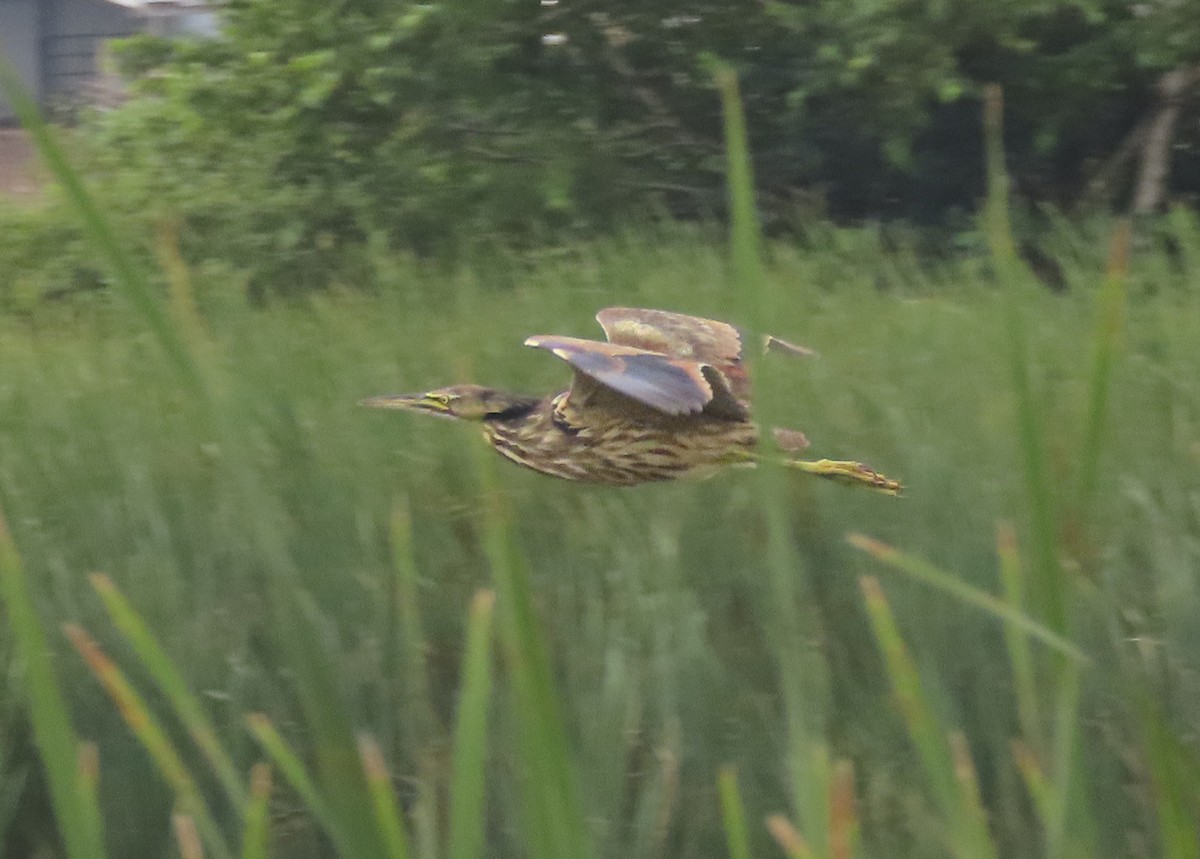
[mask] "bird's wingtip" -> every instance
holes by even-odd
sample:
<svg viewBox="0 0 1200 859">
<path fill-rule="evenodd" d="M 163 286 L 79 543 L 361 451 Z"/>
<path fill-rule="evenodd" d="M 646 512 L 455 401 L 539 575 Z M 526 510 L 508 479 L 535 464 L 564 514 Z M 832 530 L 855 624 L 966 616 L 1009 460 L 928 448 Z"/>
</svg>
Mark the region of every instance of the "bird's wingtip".
<svg viewBox="0 0 1200 859">
<path fill-rule="evenodd" d="M 818 353 L 813 349 L 781 339 L 772 335 L 765 335 L 764 340 L 764 352 L 776 352 L 795 357 L 819 357 Z"/>
</svg>

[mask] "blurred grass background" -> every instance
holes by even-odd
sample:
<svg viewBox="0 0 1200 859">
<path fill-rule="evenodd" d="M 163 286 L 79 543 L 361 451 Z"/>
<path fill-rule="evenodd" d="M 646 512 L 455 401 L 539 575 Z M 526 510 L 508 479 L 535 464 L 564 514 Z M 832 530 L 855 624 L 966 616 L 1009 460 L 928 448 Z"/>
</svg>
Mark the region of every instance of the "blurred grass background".
<svg viewBox="0 0 1200 859">
<path fill-rule="evenodd" d="M 100 746 L 100 794 L 111 856 L 172 855 L 171 797 L 88 669 L 56 630 L 66 620 L 89 630 L 144 688 L 152 688 L 85 579 L 92 570 L 111 575 L 209 711 L 240 772 L 260 755 L 243 725 L 246 712 L 265 712 L 306 759 L 318 753 L 297 685 L 304 679 L 272 625 L 301 616 L 272 607 L 270 532 L 310 602 L 305 631 L 325 653 L 351 725 L 380 739 L 406 810 L 449 775 L 443 732 L 454 720 L 468 604 L 490 581 L 482 518 L 490 493 L 512 521 L 554 670 L 586 819 L 599 856 L 713 856 L 725 848 L 714 774 L 726 762 L 737 766 L 756 856 L 776 851 L 759 819 L 791 808 L 775 659 L 760 613 L 771 597 L 761 558 L 766 529 L 755 473 L 735 471 L 710 481 L 619 490 L 555 482 L 496 461 L 494 485 L 477 484 L 473 429 L 358 410 L 361 396 L 468 380 L 539 393 L 563 385 L 564 368 L 518 345 L 531 332 L 595 335 L 594 310 L 610 305 L 656 306 L 745 322 L 721 239 L 700 230 L 669 229 L 574 248 L 533 264 L 515 259 L 446 271 L 380 256 L 366 293 L 324 294 L 261 311 L 246 307 L 221 278 L 197 274 L 191 283 L 203 364 L 220 416 L 187 390 L 141 327 L 110 293 L 0 323 L 0 501 L 24 565 L 78 732 Z M 829 230 L 804 245 L 770 245 L 764 278 L 775 295 L 772 332 L 818 349 L 821 359 L 773 367 L 778 423 L 805 429 L 818 455 L 860 459 L 906 480 L 902 501 L 786 476 L 779 503 L 807 576 L 810 648 L 829 666 L 823 740 L 836 757 L 853 761 L 863 855 L 933 856 L 946 850 L 945 823 L 920 779 L 855 580 L 878 573 L 934 710 L 969 741 L 991 832 L 1003 856 L 1035 855 L 1042 839 L 1010 742 L 1021 730 L 1003 625 L 941 593 L 892 575 L 844 542 L 847 531 L 863 532 L 926 559 L 976 587 L 1000 593 L 997 522 L 1014 521 L 1022 548 L 1030 544 L 1002 295 L 980 263 L 917 264 L 902 252 L 882 250 L 873 231 Z M 1168 222 L 1181 257 L 1148 245 L 1134 251 L 1121 359 L 1111 373 L 1110 424 L 1087 534 L 1071 536 L 1065 514 L 1056 522 L 1075 639 L 1094 661 L 1082 673 L 1078 791 L 1095 831 L 1067 855 L 1189 855 L 1165 851 L 1139 701 L 1148 699 L 1189 762 L 1200 723 L 1200 596 L 1200 301 L 1194 288 L 1200 225 L 1182 210 Z M 1064 227 L 1052 239 L 1071 288 L 1059 295 L 1029 285 L 1017 296 L 1056 510 L 1067 510 L 1088 403 L 1097 286 L 1103 278 L 1106 232 Z M 0 828 L 9 857 L 50 849 L 53 828 L 21 708 L 0 694 Z M 496 709 L 488 751 L 487 855 L 524 855 L 512 790 L 524 777 L 511 712 Z M 286 791 L 276 797 L 274 838 L 292 838 L 275 855 L 323 855 L 318 828 Z M 396 615 L 397 552 L 410 552 L 418 613 Z M 403 627 L 419 615 L 421 660 L 413 662 Z M 422 725 L 412 689 L 427 689 L 430 725 Z M 12 667 L 10 633 L 0 643 Z"/>
</svg>

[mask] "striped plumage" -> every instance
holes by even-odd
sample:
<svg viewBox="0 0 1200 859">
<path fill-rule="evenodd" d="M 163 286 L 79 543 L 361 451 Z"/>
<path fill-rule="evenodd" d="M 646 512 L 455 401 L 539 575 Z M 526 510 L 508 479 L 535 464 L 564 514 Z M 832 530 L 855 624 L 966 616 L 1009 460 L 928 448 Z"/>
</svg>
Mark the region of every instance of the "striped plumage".
<svg viewBox="0 0 1200 859">
<path fill-rule="evenodd" d="M 500 420 L 486 419 L 482 422 L 483 436 L 501 455 L 523 466 L 564 479 L 620 485 L 711 474 L 723 466 L 743 459 L 756 447 L 757 429 L 753 423 L 705 417 L 659 418 L 643 414 L 636 417 L 607 410 L 581 410 L 572 407 L 566 394 L 539 402 L 525 414 Z"/>
<path fill-rule="evenodd" d="M 362 402 L 367 406 L 417 411 L 480 422 L 484 437 L 502 456 L 531 469 L 565 479 L 623 486 L 713 473 L 725 466 L 754 460 L 760 430 L 750 419 L 750 391 L 743 365 L 742 334 L 726 323 L 656 310 L 608 308 L 597 315 L 610 341 L 606 343 L 549 335 L 529 337 L 525 344 L 546 350 L 573 366 L 574 376 L 569 390 L 541 399 L 510 394 L 477 385 L 460 385 L 419 394 L 376 397 Z M 856 463 L 790 460 L 786 463 L 825 477 L 858 483 L 895 495 L 900 485 Z M 787 453 L 803 449 L 808 442 L 799 431 L 775 430 L 777 445 Z M 809 354 L 808 350 L 768 337 L 767 347 L 794 354 Z"/>
</svg>

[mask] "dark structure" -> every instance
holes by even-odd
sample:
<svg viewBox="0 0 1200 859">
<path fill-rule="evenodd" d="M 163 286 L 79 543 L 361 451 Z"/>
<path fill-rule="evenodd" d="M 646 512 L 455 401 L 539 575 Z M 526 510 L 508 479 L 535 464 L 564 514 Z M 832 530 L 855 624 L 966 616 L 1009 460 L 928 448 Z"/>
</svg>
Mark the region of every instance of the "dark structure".
<svg viewBox="0 0 1200 859">
<path fill-rule="evenodd" d="M 129 9 L 106 0 L 0 0 L 0 51 L 16 69 L 25 86 L 39 104 L 47 104 L 76 97 L 96 77 L 98 53 L 105 40 L 134 34 L 139 28 L 139 17 Z M 0 96 L 0 122 L 14 122 L 10 106 Z"/>
<path fill-rule="evenodd" d="M 215 3 L 204 0 L 0 0 L 0 52 L 15 68 L 26 88 L 40 105 L 48 105 L 64 101 L 90 100 L 91 90 L 102 76 L 98 60 L 105 41 L 144 31 L 166 36 L 185 35 L 209 35 L 216 31 Z M 0 95 L 0 124 L 13 124 L 15 119 L 10 107 Z"/>
<path fill-rule="evenodd" d="M 363 405 L 421 412 L 480 423 L 485 439 L 504 457 L 539 472 L 566 479 L 614 485 L 628 485 L 712 473 L 727 466 L 754 462 L 758 456 L 759 428 L 750 419 L 750 389 L 743 362 L 742 333 L 726 323 L 656 310 L 608 308 L 596 315 L 607 336 L 607 343 L 550 335 L 529 337 L 525 345 L 547 350 L 572 366 L 575 375 L 569 390 L 544 398 L 514 395 L 475 385 L 460 385 L 422 393 L 377 397 L 363 401 Z M 865 486 L 893 495 L 900 493 L 900 484 L 856 462 L 789 460 L 785 464 L 822 477 Z M 774 436 L 780 449 L 794 453 L 808 446 L 802 432 L 776 429 Z M 773 338 L 766 339 L 769 349 L 800 355 L 810 351 Z"/>
</svg>

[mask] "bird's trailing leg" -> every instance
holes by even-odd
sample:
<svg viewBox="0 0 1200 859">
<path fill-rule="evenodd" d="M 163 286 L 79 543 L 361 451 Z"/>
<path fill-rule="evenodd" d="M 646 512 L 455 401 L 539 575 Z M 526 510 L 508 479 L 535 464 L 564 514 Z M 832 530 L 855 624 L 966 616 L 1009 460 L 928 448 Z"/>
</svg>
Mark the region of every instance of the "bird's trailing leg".
<svg viewBox="0 0 1200 859">
<path fill-rule="evenodd" d="M 782 464 L 786 467 L 798 469 L 812 475 L 847 485 L 862 486 L 888 495 L 897 496 L 902 492 L 902 484 L 858 462 L 821 459 L 816 461 L 802 460 L 783 460 Z"/>
<path fill-rule="evenodd" d="M 860 486 L 893 496 L 899 496 L 903 489 L 902 484 L 856 461 L 781 459 L 770 458 L 785 467 L 797 469 L 815 476 L 852 486 Z M 786 454 L 796 454 L 810 446 L 807 437 L 801 431 L 776 427 L 772 432 L 777 447 Z M 741 451 L 733 459 L 733 464 L 753 465 L 764 457 L 760 454 Z"/>
<path fill-rule="evenodd" d="M 864 486 L 889 495 L 898 496 L 902 490 L 901 483 L 891 479 L 858 462 L 822 459 L 814 461 L 794 459 L 786 459 L 781 462 L 786 467 L 795 468 L 816 476 L 850 485 Z M 777 447 L 782 451 L 789 454 L 797 454 L 808 448 L 809 442 L 805 434 L 797 430 L 775 427 L 772 432 Z"/>
</svg>

